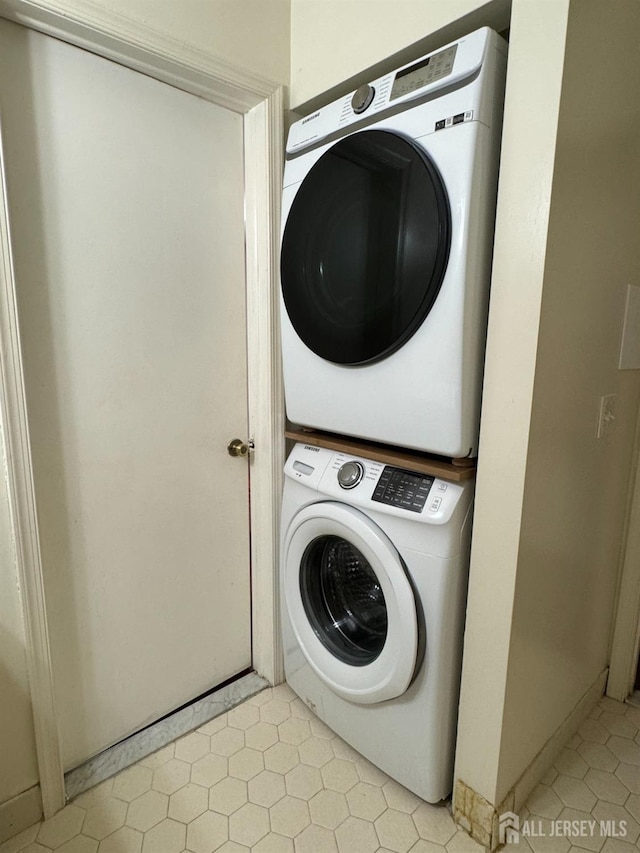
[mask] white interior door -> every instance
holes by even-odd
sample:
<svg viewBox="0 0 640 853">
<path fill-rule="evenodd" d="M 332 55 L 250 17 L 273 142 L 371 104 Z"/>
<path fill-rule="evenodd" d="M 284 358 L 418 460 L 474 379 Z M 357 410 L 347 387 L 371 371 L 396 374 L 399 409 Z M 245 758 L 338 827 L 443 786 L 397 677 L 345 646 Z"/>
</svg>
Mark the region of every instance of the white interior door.
<svg viewBox="0 0 640 853">
<path fill-rule="evenodd" d="M 226 455 L 227 439 L 247 436 L 242 120 L 241 116 L 52 38 L 0 21 L 0 106 L 29 417 L 58 718 L 66 770 L 251 665 L 248 464 Z"/>
</svg>

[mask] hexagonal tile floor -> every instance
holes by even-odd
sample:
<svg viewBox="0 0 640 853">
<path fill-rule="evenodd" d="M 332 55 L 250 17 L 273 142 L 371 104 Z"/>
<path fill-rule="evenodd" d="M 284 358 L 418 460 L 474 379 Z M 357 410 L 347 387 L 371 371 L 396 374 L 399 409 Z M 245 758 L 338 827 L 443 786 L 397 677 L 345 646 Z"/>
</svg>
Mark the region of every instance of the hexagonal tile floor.
<svg viewBox="0 0 640 853">
<path fill-rule="evenodd" d="M 640 709 L 604 697 L 597 707 L 558 756 L 553 766 L 529 797 L 520 819 L 530 819 L 540 836 L 527 840 L 521 836 L 519 846 L 521 853 L 532 850 L 536 853 L 579 853 L 584 850 L 608 853 L 636 853 L 640 847 Z M 595 828 L 578 835 L 550 838 L 550 822 L 570 821 L 576 829 L 597 823 Z M 623 837 L 609 837 L 601 832 L 601 822 L 608 823 L 612 830 L 621 833 L 623 820 L 626 833 Z"/>
<path fill-rule="evenodd" d="M 455 827 L 446 805 L 427 805 L 365 760 L 312 715 L 286 685 L 267 690 L 82 795 L 51 819 L 36 825 L 0 847 L 0 853 L 236 853 L 409 853 L 478 853 L 482 848 Z M 627 820 L 626 840 L 599 838 L 573 839 L 575 853 L 583 849 L 615 853 L 637 850 L 640 828 L 640 709 L 604 699 L 556 760 L 554 767 L 532 794 L 522 816 L 542 821 L 565 819 Z M 530 839 L 531 846 L 523 836 L 518 846 L 521 850 L 569 852 L 570 844 L 566 838 Z"/>
</svg>

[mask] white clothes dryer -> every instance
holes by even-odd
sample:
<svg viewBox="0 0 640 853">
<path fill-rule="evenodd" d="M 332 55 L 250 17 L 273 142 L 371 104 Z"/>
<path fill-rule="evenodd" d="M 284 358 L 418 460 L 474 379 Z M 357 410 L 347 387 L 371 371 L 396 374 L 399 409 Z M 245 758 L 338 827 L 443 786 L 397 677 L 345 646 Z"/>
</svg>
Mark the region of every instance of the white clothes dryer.
<svg viewBox="0 0 640 853">
<path fill-rule="evenodd" d="M 485 28 L 380 78 L 291 125 L 284 174 L 281 262 L 282 338 L 287 415 L 293 423 L 453 457 L 476 455 L 496 196 L 507 44 L 494 32 Z"/>
<path fill-rule="evenodd" d="M 329 450 L 298 443 L 286 463 L 282 518 L 281 607 L 286 679 L 294 691 L 331 729 L 382 770 L 427 801 L 437 802 L 451 793 L 467 583 L 473 482 L 456 483 Z"/>
</svg>

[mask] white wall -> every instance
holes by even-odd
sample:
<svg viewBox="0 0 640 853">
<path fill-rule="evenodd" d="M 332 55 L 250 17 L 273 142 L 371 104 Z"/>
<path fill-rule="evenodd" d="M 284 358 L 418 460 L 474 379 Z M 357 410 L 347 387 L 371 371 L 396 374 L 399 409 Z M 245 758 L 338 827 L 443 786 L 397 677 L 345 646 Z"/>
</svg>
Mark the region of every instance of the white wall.
<svg viewBox="0 0 640 853">
<path fill-rule="evenodd" d="M 607 665 L 640 390 L 640 375 L 617 370 L 626 284 L 639 282 L 640 256 L 636 225 L 640 221 L 639 72 L 636 60 L 640 23 L 640 8 L 634 0 L 619 2 L 613 17 L 599 0 L 546 4 L 515 0 L 513 7 L 508 90 L 492 296 L 456 776 L 498 805 Z M 616 424 L 607 438 L 596 440 L 595 431 L 600 395 L 616 393 Z"/>
<path fill-rule="evenodd" d="M 628 283 L 640 284 L 640 244 L 637 230 L 640 219 L 640 67 L 637 61 L 640 32 L 640 5 L 633 0 L 616 3 L 615 16 L 598 0 L 571 2 L 560 110 L 531 423 L 498 786 L 500 797 L 607 665 L 640 395 L 640 372 L 617 370 L 626 288 Z M 598 441 L 594 436 L 600 396 L 616 393 L 616 421 L 610 435 Z"/>
<path fill-rule="evenodd" d="M 290 63 L 290 0 L 95 0 L 96 4 L 124 16 L 142 22 L 148 26 L 217 56 L 237 66 L 282 84 L 288 84 Z"/>
</svg>

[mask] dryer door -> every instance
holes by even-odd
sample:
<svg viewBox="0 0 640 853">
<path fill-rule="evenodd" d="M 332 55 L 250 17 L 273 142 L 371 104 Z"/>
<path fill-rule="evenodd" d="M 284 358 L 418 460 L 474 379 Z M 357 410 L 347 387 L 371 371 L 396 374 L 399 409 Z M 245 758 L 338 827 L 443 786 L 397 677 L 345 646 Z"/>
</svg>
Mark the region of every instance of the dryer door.
<svg viewBox="0 0 640 853">
<path fill-rule="evenodd" d="M 429 313 L 437 297 L 445 275 L 451 242 L 450 210 L 446 191 L 438 170 L 424 149 L 401 136 L 387 131 L 366 130 L 341 139 L 319 158 L 298 188 L 288 214 L 282 240 L 281 273 L 283 299 L 289 318 L 300 339 L 316 354 L 332 362 L 349 365 L 373 363 L 395 352 L 416 332 Z"/>
<path fill-rule="evenodd" d="M 385 533 L 359 511 L 340 503 L 322 502 L 306 507 L 297 514 L 288 530 L 283 551 L 283 585 L 287 611 L 298 643 L 308 662 L 320 678 L 339 696 L 356 703 L 372 703 L 394 698 L 405 692 L 413 678 L 418 658 L 419 629 L 416 600 L 401 557 Z"/>
</svg>

